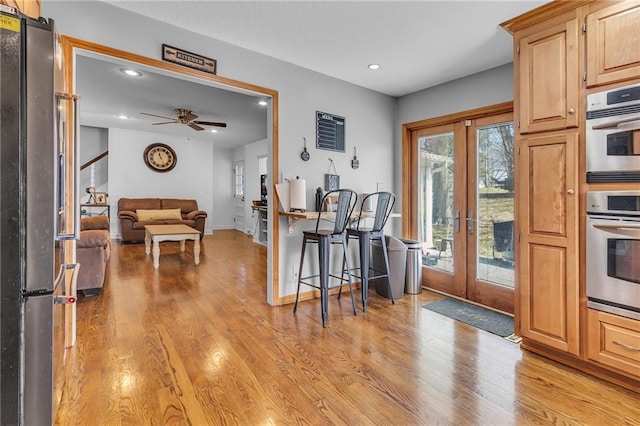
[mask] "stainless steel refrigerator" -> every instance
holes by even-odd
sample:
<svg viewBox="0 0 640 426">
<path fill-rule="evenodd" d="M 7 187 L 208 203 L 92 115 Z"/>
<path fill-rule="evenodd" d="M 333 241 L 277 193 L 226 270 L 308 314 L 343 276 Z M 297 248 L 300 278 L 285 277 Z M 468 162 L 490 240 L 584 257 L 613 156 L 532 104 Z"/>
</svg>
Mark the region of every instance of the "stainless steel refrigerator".
<svg viewBox="0 0 640 426">
<path fill-rule="evenodd" d="M 75 176 L 74 142 L 67 140 L 73 107 L 73 97 L 58 89 L 63 88 L 61 53 L 52 20 L 34 20 L 19 14 L 10 8 L 0 6 L 0 318 L 0 425 L 39 425 L 52 424 L 53 406 L 53 364 L 54 352 L 53 323 L 64 310 L 59 302 L 73 302 L 73 297 L 66 288 L 70 273 L 75 265 L 64 265 L 69 253 L 64 253 L 67 239 L 76 238 L 77 214 L 67 207 L 77 190 L 73 180 Z"/>
</svg>

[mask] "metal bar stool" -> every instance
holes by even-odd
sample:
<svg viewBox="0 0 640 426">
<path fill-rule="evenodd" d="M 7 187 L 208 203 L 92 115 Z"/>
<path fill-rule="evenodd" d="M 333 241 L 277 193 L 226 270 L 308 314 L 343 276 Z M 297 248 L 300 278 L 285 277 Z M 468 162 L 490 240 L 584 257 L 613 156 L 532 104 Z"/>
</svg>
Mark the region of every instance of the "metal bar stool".
<svg viewBox="0 0 640 426">
<path fill-rule="evenodd" d="M 395 304 L 392 292 L 389 274 L 390 269 L 386 244 L 384 234 L 384 228 L 395 204 L 395 195 L 389 192 L 382 191 L 366 195 L 362 202 L 362 206 L 356 224 L 347 229 L 347 240 L 353 238 L 357 238 L 359 242 L 360 268 L 360 275 L 361 282 L 363 311 L 366 312 L 368 293 L 368 284 L 370 279 L 375 279 L 387 277 L 389 288 L 389 295 L 393 304 Z M 379 271 L 373 270 L 373 276 L 369 276 L 371 267 L 370 263 L 371 243 L 374 239 L 381 241 L 383 255 L 386 271 Z M 371 219 L 370 212 L 364 210 L 375 201 L 376 204 L 374 217 L 372 227 L 365 227 L 367 219 Z M 346 267 L 343 263 L 343 271 Z"/>
<path fill-rule="evenodd" d="M 357 196 L 354 191 L 347 189 L 339 189 L 325 194 L 320 205 L 324 206 L 327 201 L 337 196 L 338 201 L 335 212 L 335 220 L 333 229 L 319 229 L 321 217 L 319 213 L 315 230 L 303 231 L 303 241 L 301 254 L 296 297 L 293 313 L 297 312 L 301 283 L 319 289 L 321 294 L 322 325 L 327 328 L 328 301 L 329 277 L 340 278 L 340 289 L 344 280 L 344 264 L 348 265 L 346 228 L 349 222 L 356 203 Z M 318 244 L 319 274 L 302 277 L 302 272 L 306 247 L 310 243 Z M 339 276 L 330 273 L 330 247 L 335 244 L 341 244 L 343 248 L 343 273 Z M 348 283 L 351 295 L 354 315 L 357 315 L 355 301 L 352 289 L 352 279 L 349 271 L 348 278 Z M 320 285 L 305 280 L 320 277 Z"/>
</svg>

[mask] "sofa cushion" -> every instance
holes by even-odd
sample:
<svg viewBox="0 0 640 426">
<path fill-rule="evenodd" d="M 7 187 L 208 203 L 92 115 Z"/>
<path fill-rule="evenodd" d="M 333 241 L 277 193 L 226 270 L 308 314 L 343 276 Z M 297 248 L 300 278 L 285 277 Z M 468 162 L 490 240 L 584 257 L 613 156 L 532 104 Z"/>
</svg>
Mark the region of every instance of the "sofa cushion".
<svg viewBox="0 0 640 426">
<path fill-rule="evenodd" d="M 139 209 L 146 209 L 150 210 L 155 209 L 161 209 L 161 198 L 122 198 L 118 200 L 118 211 L 130 211 L 134 212 Z"/>
<path fill-rule="evenodd" d="M 80 239 L 76 241 L 77 248 L 103 247 L 110 243 L 110 236 L 108 231 L 104 230 L 86 230 L 81 232 Z"/>
<path fill-rule="evenodd" d="M 183 214 L 186 214 L 193 211 L 198 209 L 197 201 L 192 199 L 161 199 L 161 203 L 162 209 L 172 209 L 179 208 Z"/>
<path fill-rule="evenodd" d="M 102 215 L 98 216 L 86 217 L 81 219 L 81 231 L 88 230 L 109 230 L 109 219 L 107 216 Z"/>
<path fill-rule="evenodd" d="M 139 221 L 144 222 L 151 221 L 172 220 L 181 220 L 182 218 L 180 210 L 181 209 L 175 208 L 173 209 L 163 209 L 155 210 L 137 209 L 136 212 Z"/>
</svg>

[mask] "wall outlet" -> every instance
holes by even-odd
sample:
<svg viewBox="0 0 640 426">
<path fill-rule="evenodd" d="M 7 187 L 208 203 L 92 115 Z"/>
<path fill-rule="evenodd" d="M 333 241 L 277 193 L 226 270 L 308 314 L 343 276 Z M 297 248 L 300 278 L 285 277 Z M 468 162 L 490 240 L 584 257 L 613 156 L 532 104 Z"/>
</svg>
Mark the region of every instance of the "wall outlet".
<svg viewBox="0 0 640 426">
<path fill-rule="evenodd" d="M 382 182 L 377 182 L 376 185 L 376 190 L 377 192 L 382 191 L 384 191 L 384 183 Z"/>
</svg>

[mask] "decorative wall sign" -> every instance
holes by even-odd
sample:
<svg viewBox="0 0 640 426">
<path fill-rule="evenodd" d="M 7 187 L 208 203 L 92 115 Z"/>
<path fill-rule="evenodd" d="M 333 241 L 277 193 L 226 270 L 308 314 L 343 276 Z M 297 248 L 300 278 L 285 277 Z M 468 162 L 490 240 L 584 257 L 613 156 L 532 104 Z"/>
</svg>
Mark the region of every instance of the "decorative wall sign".
<svg viewBox="0 0 640 426">
<path fill-rule="evenodd" d="M 331 191 L 339 189 L 340 185 L 340 176 L 335 174 L 325 174 L 325 181 L 324 185 L 325 187 L 325 191 Z"/>
<path fill-rule="evenodd" d="M 359 167 L 359 161 L 357 158 L 356 147 L 354 147 L 354 155 L 352 160 L 351 161 L 351 167 L 354 169 L 358 169 Z"/>
<path fill-rule="evenodd" d="M 325 174 L 325 180 L 324 184 L 325 188 L 325 191 L 331 191 L 336 190 L 340 188 L 340 176 L 337 174 L 337 170 L 333 161 L 331 158 L 329 158 L 330 166 L 327 174 Z M 333 174 L 331 173 L 333 168 Z"/>
<path fill-rule="evenodd" d="M 217 74 L 217 62 L 216 60 L 199 55 L 164 44 L 162 46 L 162 59 L 166 61 L 171 62 L 205 72 L 213 74 Z"/>
<path fill-rule="evenodd" d="M 335 115 L 318 111 L 316 113 L 316 135 L 317 139 L 316 144 L 316 148 L 321 149 L 345 152 L 345 118 Z"/>
</svg>

